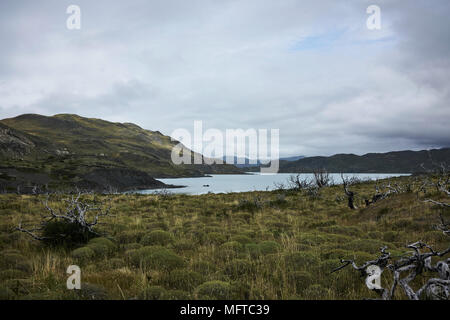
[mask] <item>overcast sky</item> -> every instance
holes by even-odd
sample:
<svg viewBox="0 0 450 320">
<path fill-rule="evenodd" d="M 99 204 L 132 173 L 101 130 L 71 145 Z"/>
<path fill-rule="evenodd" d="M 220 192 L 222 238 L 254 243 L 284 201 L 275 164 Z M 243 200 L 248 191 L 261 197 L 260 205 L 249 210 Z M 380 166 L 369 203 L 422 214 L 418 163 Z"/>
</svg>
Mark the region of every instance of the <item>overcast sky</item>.
<svg viewBox="0 0 450 320">
<path fill-rule="evenodd" d="M 408 0 L 385 1 L 287 0 L 134 0 L 122 1 L 62 0 L 46 1 L 0 0 L 0 119 L 26 113 L 48 114 L 71 113 L 120 122 L 133 122 L 144 128 L 170 135 L 177 128 L 193 129 L 193 120 L 202 120 L 204 128 L 233 129 L 280 129 L 280 155 L 330 155 L 336 153 L 363 153 L 450 146 L 450 0 Z M 66 9 L 71 3 L 81 7 L 81 30 L 68 30 L 66 26 Z M 368 30 L 366 8 L 373 3 L 381 8 L 381 30 Z"/>
</svg>

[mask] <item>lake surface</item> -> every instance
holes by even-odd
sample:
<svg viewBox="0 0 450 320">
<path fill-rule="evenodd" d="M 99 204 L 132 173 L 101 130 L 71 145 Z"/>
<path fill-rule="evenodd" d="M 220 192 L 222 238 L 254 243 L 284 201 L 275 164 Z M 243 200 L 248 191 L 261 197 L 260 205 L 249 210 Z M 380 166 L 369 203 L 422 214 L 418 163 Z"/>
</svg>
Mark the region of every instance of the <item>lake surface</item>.
<svg viewBox="0 0 450 320">
<path fill-rule="evenodd" d="M 211 177 L 191 178 L 177 178 L 157 179 L 166 184 L 179 185 L 187 186 L 183 188 L 167 189 L 170 193 L 181 193 L 193 195 L 204 194 L 209 192 L 216 193 L 246 192 L 251 191 L 259 191 L 272 190 L 276 189 L 275 184 L 283 183 L 286 185 L 290 176 L 295 174 L 288 173 L 270 174 L 251 173 L 244 175 L 212 175 Z M 345 174 L 346 177 L 357 177 L 361 179 L 369 179 L 373 180 L 397 176 L 404 176 L 410 174 Z M 153 189 L 151 190 L 145 190 L 137 191 L 140 193 L 149 194 L 161 191 L 161 189 Z M 335 183 L 340 183 L 341 179 L 340 174 L 330 174 Z M 301 174 L 302 176 L 312 180 L 313 174 Z"/>
</svg>

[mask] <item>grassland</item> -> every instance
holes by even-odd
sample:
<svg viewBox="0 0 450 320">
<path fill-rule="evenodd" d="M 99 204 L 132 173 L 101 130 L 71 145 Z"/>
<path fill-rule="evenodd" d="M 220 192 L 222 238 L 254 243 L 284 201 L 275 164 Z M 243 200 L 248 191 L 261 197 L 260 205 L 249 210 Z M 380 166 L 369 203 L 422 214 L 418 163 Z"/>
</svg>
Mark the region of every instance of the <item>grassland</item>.
<svg viewBox="0 0 450 320">
<path fill-rule="evenodd" d="M 374 182 L 363 182 L 351 187 L 357 194 L 358 211 L 348 209 L 341 185 L 322 188 L 318 197 L 312 197 L 304 192 L 288 190 L 192 196 L 182 195 L 84 195 L 85 200 L 105 201 L 108 197 L 111 203 L 111 215 L 104 218 L 97 229 L 106 235 L 78 248 L 63 248 L 47 247 L 23 233 L 14 230 L 20 221 L 39 224 L 44 208 L 42 204 L 43 196 L 0 194 L 0 299 L 257 299 L 352 299 L 373 298 L 378 297 L 366 288 L 360 275 L 349 268 L 330 274 L 331 270 L 340 265 L 339 258 L 354 258 L 358 263 L 375 258 L 384 244 L 395 257 L 406 253 L 405 244 L 422 240 L 437 249 L 448 247 L 450 241 L 442 233 L 433 229 L 439 214 L 449 217 L 449 210 L 422 202 L 424 198 L 443 199 L 444 195 L 432 190 L 427 194 L 414 190 L 389 197 L 365 208 L 362 200 L 374 194 Z M 79 265 L 81 269 L 82 290 L 66 290 L 67 267 L 73 264 Z M 55 208 L 62 207 L 61 200 L 66 195 L 58 195 L 48 204 Z M 408 183 L 411 177 L 393 179 L 399 183 Z M 383 284 L 391 280 L 387 270 L 382 277 Z M 404 299 L 402 292 L 397 290 L 396 299 Z M 417 286 L 426 280 L 418 279 Z"/>
</svg>

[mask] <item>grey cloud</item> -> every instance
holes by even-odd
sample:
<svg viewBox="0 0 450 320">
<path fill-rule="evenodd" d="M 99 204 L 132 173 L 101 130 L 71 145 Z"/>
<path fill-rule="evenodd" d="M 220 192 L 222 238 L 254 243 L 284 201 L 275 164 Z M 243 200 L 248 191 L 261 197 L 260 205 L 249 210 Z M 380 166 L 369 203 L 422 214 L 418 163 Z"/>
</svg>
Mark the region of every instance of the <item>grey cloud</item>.
<svg viewBox="0 0 450 320">
<path fill-rule="evenodd" d="M 74 1 L 45 1 L 5 0 L 0 5 L 0 117 L 8 117 L 27 112 L 50 114 L 66 112 L 115 121 L 134 122 L 143 127 L 169 134 L 177 128 L 192 129 L 194 120 L 203 120 L 205 128 L 280 128 L 281 155 L 327 155 L 340 152 L 359 153 L 448 146 L 450 133 L 448 128 L 450 83 L 449 1 L 378 1 L 382 14 L 382 31 L 370 31 L 365 28 L 366 8 L 372 1 L 227 0 L 223 1 L 192 0 L 147 1 L 139 0 L 124 2 L 78 0 L 82 13 L 82 30 L 70 31 L 65 28 L 65 8 Z"/>
</svg>

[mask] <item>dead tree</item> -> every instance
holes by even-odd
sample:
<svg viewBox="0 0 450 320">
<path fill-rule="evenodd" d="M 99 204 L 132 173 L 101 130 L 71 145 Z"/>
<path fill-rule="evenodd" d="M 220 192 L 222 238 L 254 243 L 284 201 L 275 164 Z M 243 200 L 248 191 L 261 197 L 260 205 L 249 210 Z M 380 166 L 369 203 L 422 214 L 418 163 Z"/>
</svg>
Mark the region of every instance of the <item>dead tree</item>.
<svg viewBox="0 0 450 320">
<path fill-rule="evenodd" d="M 348 200 L 348 207 L 353 210 L 357 209 L 357 207 L 354 203 L 354 199 L 355 193 L 349 190 L 348 187 L 350 183 L 350 182 L 346 177 L 345 179 L 343 175 L 341 172 L 341 176 L 343 184 L 345 194 Z"/>
<path fill-rule="evenodd" d="M 392 185 L 389 179 L 388 183 L 380 186 L 377 184 L 375 184 L 375 195 L 373 195 L 371 199 L 365 199 L 365 203 L 367 207 L 368 206 L 378 201 L 385 199 L 390 196 L 394 194 L 398 194 L 406 192 L 406 190 L 409 190 L 409 187 L 407 188 L 396 183 Z"/>
<path fill-rule="evenodd" d="M 77 196 L 72 195 L 69 199 L 62 200 L 66 205 L 65 209 L 54 209 L 48 205 L 49 195 L 43 203 L 47 214 L 41 215 L 43 219 L 39 225 L 31 228 L 24 228 L 21 221 L 16 230 L 26 233 L 34 239 L 42 241 L 49 244 L 73 244 L 87 242 L 90 238 L 101 235 L 94 229 L 99 223 L 99 218 L 109 215 L 111 205 L 105 206 L 102 202 L 100 205 L 79 200 L 82 194 L 79 192 Z"/>
<path fill-rule="evenodd" d="M 315 184 L 319 189 L 327 186 L 331 184 L 332 183 L 331 178 L 328 172 L 324 169 L 317 169 L 313 171 L 314 178 L 314 182 Z"/>
<path fill-rule="evenodd" d="M 290 189 L 299 190 L 304 190 L 310 187 L 311 186 L 311 182 L 310 179 L 305 178 L 303 179 L 301 178 L 301 174 L 296 174 L 298 175 L 292 175 L 289 177 L 288 184 Z"/>
<path fill-rule="evenodd" d="M 397 260 L 393 260 L 390 253 L 386 251 L 387 247 L 381 248 L 381 256 L 374 260 L 368 261 L 359 266 L 352 260 L 340 260 L 343 265 L 333 270 L 332 272 L 338 271 L 350 265 L 356 270 L 360 272 L 363 277 L 368 275 L 367 267 L 372 266 L 376 266 L 380 268 L 381 272 L 384 270 L 390 270 L 393 276 L 393 281 L 390 288 L 375 288 L 371 289 L 378 293 L 382 299 L 387 300 L 393 299 L 397 286 L 401 287 L 408 298 L 412 300 L 418 300 L 423 298 L 442 299 L 450 299 L 450 257 L 445 260 L 438 261 L 436 264 L 432 265 L 431 260 L 432 257 L 443 257 L 450 253 L 450 246 L 446 249 L 441 251 L 437 251 L 424 242 L 419 241 L 406 246 L 412 250 L 408 256 Z M 425 272 L 435 273 L 435 275 L 427 280 L 426 283 L 416 290 L 412 289 L 411 282 Z M 445 221 L 441 214 L 440 217 L 440 222 L 435 228 L 443 232 L 444 235 L 450 236 L 450 223 Z"/>
</svg>

